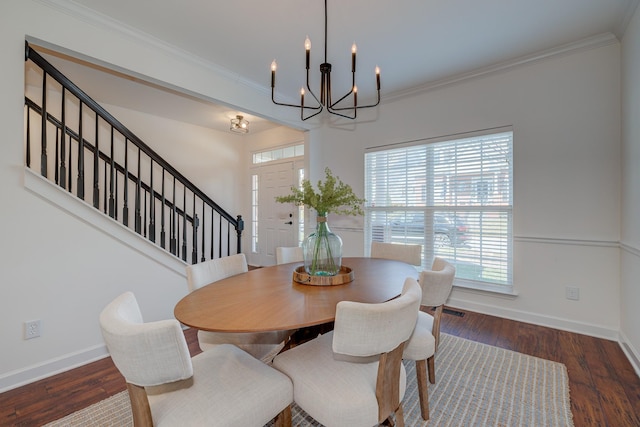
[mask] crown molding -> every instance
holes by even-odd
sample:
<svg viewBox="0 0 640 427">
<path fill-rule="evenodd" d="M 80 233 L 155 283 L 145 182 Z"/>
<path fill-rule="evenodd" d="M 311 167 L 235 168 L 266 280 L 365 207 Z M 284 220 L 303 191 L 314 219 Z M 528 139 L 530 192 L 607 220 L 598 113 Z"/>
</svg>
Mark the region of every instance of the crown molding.
<svg viewBox="0 0 640 427">
<path fill-rule="evenodd" d="M 618 38 L 612 33 L 609 32 L 590 37 L 524 56 L 511 60 L 476 69 L 471 71 L 448 77 L 404 90 L 391 93 L 385 96 L 385 101 L 394 101 L 437 89 L 467 81 L 483 77 L 533 63 L 571 54 L 581 51 L 588 50 L 619 43 Z M 631 0 L 636 2 L 640 0 Z"/>
<path fill-rule="evenodd" d="M 264 86 L 255 83 L 228 69 L 185 50 L 177 47 L 158 38 L 89 8 L 69 0 L 34 0 L 44 5 L 93 26 L 116 32 L 125 36 L 136 42 L 155 48 L 186 62 L 208 70 L 236 84 L 240 84 L 261 93 L 270 94 L 270 90 Z M 113 68 L 113 65 L 101 63 L 108 68 Z M 57 50 L 54 46 L 48 45 L 50 49 Z"/>
</svg>

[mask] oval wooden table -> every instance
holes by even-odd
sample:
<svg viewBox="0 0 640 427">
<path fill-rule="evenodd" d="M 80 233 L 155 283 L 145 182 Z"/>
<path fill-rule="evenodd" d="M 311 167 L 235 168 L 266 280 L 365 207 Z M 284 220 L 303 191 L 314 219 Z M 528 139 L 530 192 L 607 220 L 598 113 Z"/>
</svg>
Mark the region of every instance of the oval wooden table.
<svg viewBox="0 0 640 427">
<path fill-rule="evenodd" d="M 174 310 L 175 318 L 185 325 L 202 330 L 224 332 L 259 332 L 298 329 L 334 321 L 337 303 L 344 300 L 371 303 L 384 302 L 400 295 L 406 277 L 418 278 L 418 272 L 414 266 L 398 261 L 367 258 L 343 258 L 342 264 L 354 271 L 354 281 L 342 285 L 320 286 L 299 284 L 293 281 L 293 271 L 302 263 L 293 263 L 260 268 L 207 285 L 189 294 L 179 301 Z"/>
</svg>

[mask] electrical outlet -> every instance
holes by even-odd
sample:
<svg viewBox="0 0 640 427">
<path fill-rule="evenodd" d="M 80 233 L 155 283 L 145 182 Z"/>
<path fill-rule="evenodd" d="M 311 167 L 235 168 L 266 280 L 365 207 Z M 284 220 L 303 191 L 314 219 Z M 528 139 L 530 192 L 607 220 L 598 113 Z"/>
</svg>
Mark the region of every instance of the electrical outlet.
<svg viewBox="0 0 640 427">
<path fill-rule="evenodd" d="M 576 287 L 567 286 L 566 289 L 566 298 L 570 300 L 579 300 L 579 289 L 580 288 Z"/>
<path fill-rule="evenodd" d="M 41 336 L 41 319 L 29 321 L 24 322 L 24 340 L 35 338 Z"/>
</svg>

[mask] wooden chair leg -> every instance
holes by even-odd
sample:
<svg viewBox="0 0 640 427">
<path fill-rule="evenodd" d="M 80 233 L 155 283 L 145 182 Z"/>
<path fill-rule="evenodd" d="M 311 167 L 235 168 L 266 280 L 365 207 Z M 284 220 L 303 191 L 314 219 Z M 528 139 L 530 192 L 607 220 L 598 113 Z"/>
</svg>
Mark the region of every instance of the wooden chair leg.
<svg viewBox="0 0 640 427">
<path fill-rule="evenodd" d="M 433 355 L 427 359 L 429 378 L 429 382 L 430 380 L 431 384 L 435 384 L 435 355 Z"/>
<path fill-rule="evenodd" d="M 420 405 L 421 415 L 424 420 L 429 420 L 429 411 L 428 388 L 427 381 L 426 360 L 417 360 L 415 364 L 417 379 L 417 383 L 419 398 Z"/>
<path fill-rule="evenodd" d="M 395 412 L 395 416 L 396 426 L 399 427 L 404 427 L 404 424 L 403 407 L 401 403 Z"/>
<path fill-rule="evenodd" d="M 292 419 L 291 406 L 289 405 L 278 414 L 275 419 L 275 427 L 291 427 L 292 423 Z"/>
<path fill-rule="evenodd" d="M 152 427 L 153 425 L 152 417 L 147 395 L 144 387 L 138 386 L 127 382 L 127 388 L 131 404 L 134 426 L 137 427 Z"/>
</svg>

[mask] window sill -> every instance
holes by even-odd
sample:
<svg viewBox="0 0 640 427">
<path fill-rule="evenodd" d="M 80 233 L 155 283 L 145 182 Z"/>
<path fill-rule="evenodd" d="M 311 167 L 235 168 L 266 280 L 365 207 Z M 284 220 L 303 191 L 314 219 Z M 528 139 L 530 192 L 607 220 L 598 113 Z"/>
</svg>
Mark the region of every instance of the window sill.
<svg viewBox="0 0 640 427">
<path fill-rule="evenodd" d="M 503 296 L 510 297 L 518 297 L 518 292 L 514 289 L 513 285 L 496 285 L 466 280 L 456 279 L 453 286 L 462 290 L 477 291 L 481 293 L 485 293 L 496 294 Z"/>
</svg>

